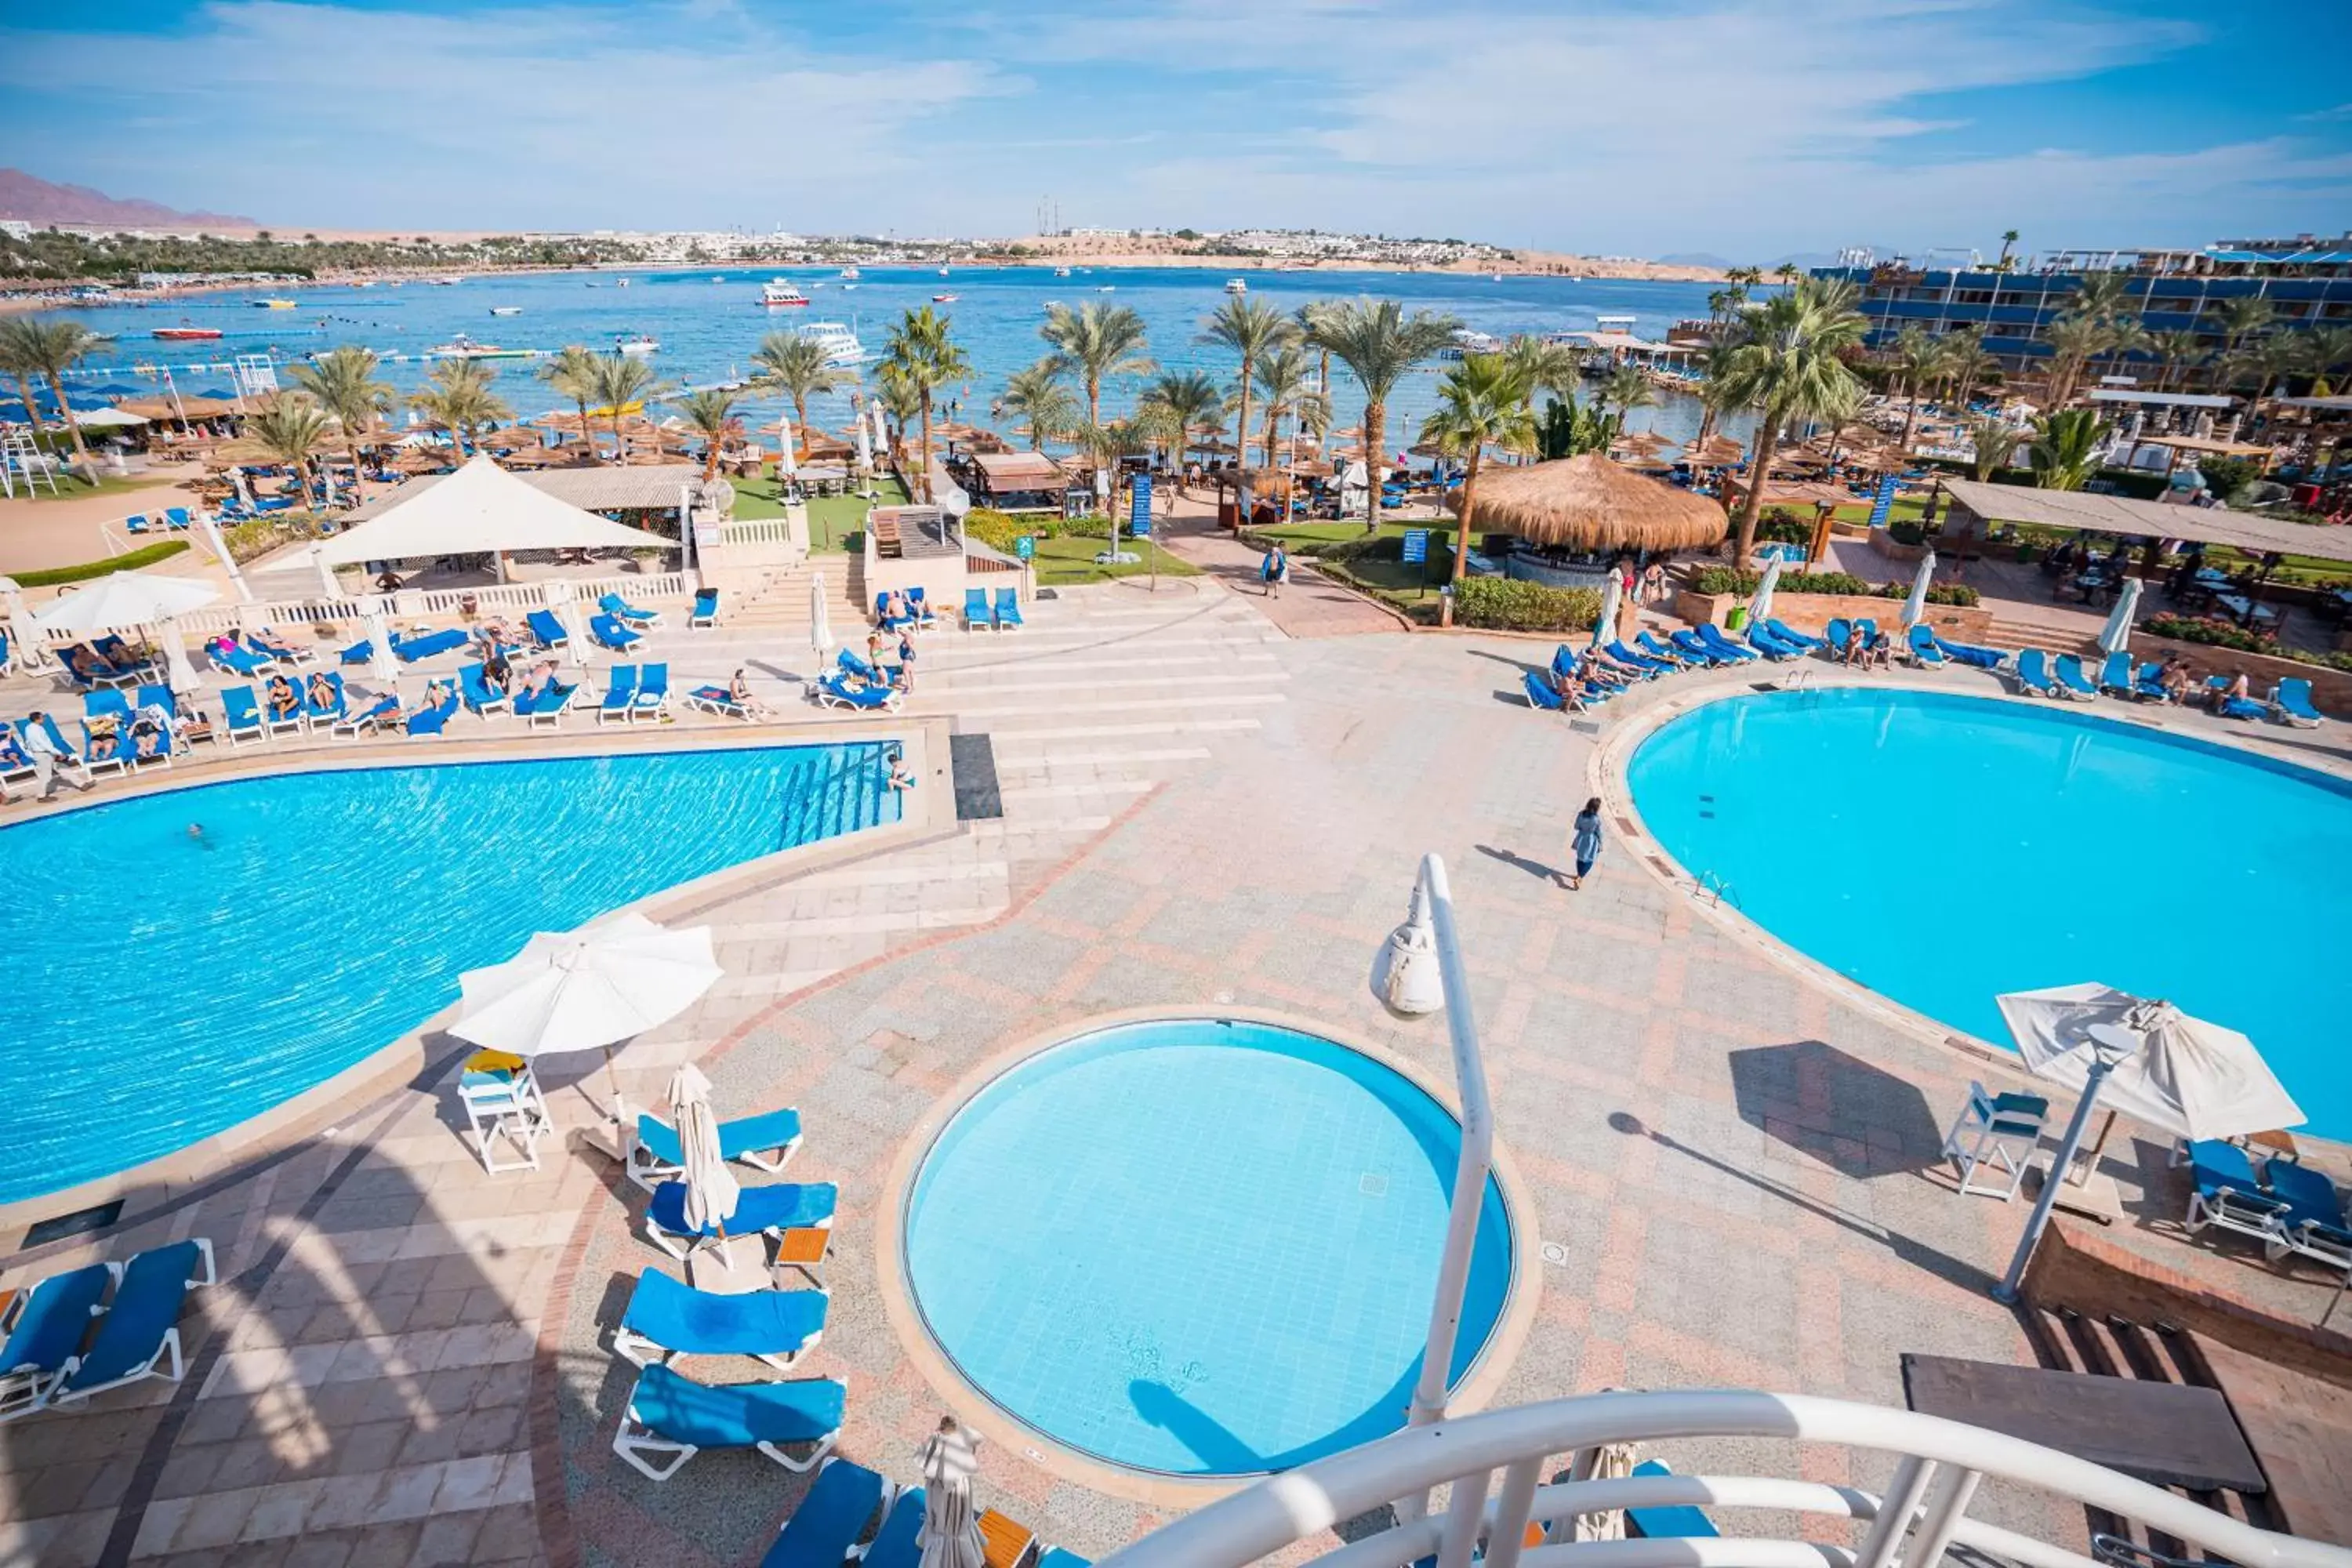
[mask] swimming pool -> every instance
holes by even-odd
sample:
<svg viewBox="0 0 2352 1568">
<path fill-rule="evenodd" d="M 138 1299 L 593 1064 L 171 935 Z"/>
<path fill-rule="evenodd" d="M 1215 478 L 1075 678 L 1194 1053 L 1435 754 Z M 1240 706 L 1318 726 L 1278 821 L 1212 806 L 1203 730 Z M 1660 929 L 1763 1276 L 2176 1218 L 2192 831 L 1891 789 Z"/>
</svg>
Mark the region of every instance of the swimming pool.
<svg viewBox="0 0 2352 1568">
<path fill-rule="evenodd" d="M 1451 1113 L 1394 1069 L 1322 1037 L 1244 1020 L 1168 1019 L 1108 1027 L 1045 1051 L 992 1081 L 941 1131 L 908 1190 L 903 1254 L 915 1303 L 934 1339 L 968 1381 L 1012 1416 L 1065 1445 L 1119 1467 L 1189 1477 L 1251 1473 L 1293 1466 L 1402 1427 L 1426 1333 L 1461 1132 Z M 1509 1290 L 1512 1240 L 1499 1188 L 1489 1180 L 1453 1373 L 1457 1383 L 1488 1342 Z"/>
<path fill-rule="evenodd" d="M 2094 980 L 2174 1003 L 2249 1035 L 2307 1114 L 2310 1131 L 2352 1138 L 2352 1064 L 2342 1021 L 2352 1013 L 2352 971 L 2339 952 L 2352 907 L 2344 868 L 2352 862 L 2352 784 L 2245 752 L 2053 706 L 1861 688 L 1727 698 L 1670 721 L 1641 745 L 1627 767 L 1632 794 L 1649 829 L 1689 872 L 1727 879 L 1745 915 L 1814 959 L 1916 1011 L 1990 1042 L 2010 1044 L 1993 1000 L 2001 992 Z"/>
<path fill-rule="evenodd" d="M 368 768 L 229 781 L 104 804 L 0 828 L 0 890 L 13 914 L 0 954 L 0 1104 L 7 1105 L 11 1157 L 0 1163 L 0 1201 L 15 1201 L 113 1173 L 175 1151 L 270 1109 L 383 1047 L 457 997 L 460 972 L 510 957 L 533 931 L 570 929 L 616 907 L 751 858 L 898 818 L 881 742 Z"/>
</svg>

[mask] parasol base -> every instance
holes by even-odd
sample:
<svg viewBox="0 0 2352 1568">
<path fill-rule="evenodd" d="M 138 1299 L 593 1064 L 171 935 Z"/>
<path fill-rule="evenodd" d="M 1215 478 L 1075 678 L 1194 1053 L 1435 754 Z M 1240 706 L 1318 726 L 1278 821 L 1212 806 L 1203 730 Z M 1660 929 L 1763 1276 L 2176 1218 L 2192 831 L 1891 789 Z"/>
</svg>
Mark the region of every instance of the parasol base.
<svg viewBox="0 0 2352 1568">
<path fill-rule="evenodd" d="M 636 1142 L 634 1123 L 625 1123 L 618 1120 L 600 1120 L 580 1130 L 580 1140 L 593 1151 L 617 1162 L 625 1163 Z"/>
<path fill-rule="evenodd" d="M 2053 1208 L 2104 1225 L 2114 1225 L 2121 1216 L 2120 1195 L 2115 1178 L 2095 1171 L 2080 1184 L 2061 1182 Z M 2037 1164 L 2029 1171 L 2023 1186 L 2037 1195 L 2046 1176 L 2046 1168 Z"/>
</svg>

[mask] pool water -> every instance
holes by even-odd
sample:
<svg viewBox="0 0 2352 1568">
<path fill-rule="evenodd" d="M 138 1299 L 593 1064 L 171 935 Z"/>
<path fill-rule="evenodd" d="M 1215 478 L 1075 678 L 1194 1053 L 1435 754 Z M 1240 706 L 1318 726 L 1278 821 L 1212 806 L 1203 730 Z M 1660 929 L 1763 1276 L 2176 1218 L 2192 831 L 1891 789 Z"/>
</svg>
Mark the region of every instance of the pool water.
<svg viewBox="0 0 2352 1568">
<path fill-rule="evenodd" d="M 167 1154 L 272 1108 L 379 1050 L 457 998 L 460 972 L 510 958 L 533 931 L 571 929 L 614 908 L 748 859 L 898 818 L 882 743 L 374 768 L 233 781 L 103 804 L 0 829 L 0 883 L 12 915 L 0 952 L 0 1103 L 8 1106 L 10 1158 L 0 1163 L 0 1202 L 36 1196 Z"/>
<path fill-rule="evenodd" d="M 1942 695 L 1848 689 L 1745 696 L 1710 703 L 1666 725 L 1640 746 L 1627 773 L 1647 827 L 1690 873 L 1725 878 L 1744 914 L 1812 958 L 1920 1013 L 1990 1042 L 2011 1044 L 1993 1000 L 1999 993 L 2092 980 L 2161 998 L 2249 1036 L 2322 1135 L 2352 1138 L 2351 970 L 2340 954 L 2352 908 L 2352 784 L 2237 750 L 2061 708 Z"/>
<path fill-rule="evenodd" d="M 935 1340 L 970 1381 L 1009 1415 L 1071 1447 L 1120 1467 L 1181 1475 L 1240 1474 L 1287 1468 L 1402 1427 L 1426 1335 L 1461 1133 L 1451 1113 L 1394 1070 L 1326 1039 L 1257 1023 L 1177 1018 L 1091 1033 L 1022 1063 L 982 1090 L 948 1125 L 926 1156 L 908 1196 L 904 1258 L 916 1302 Z M 1483 1350 L 1508 1294 L 1512 1243 L 1499 1190 L 1489 1181 L 1453 1373 L 1456 1383 Z"/>
</svg>

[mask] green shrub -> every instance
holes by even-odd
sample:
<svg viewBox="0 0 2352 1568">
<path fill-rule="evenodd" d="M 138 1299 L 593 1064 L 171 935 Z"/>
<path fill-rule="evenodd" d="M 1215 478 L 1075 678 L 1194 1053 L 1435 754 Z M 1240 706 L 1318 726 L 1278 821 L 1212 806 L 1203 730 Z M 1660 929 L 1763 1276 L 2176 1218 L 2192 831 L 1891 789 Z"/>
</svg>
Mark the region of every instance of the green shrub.
<svg viewBox="0 0 2352 1568">
<path fill-rule="evenodd" d="M 2149 617 L 2142 626 L 2148 634 L 2175 640 L 2257 653 L 2277 654 L 2276 643 L 2224 619 L 2162 614 Z"/>
<path fill-rule="evenodd" d="M 1907 597 L 1910 584 L 1899 581 L 1874 584 L 1847 573 L 1784 573 L 1777 584 L 1777 592 L 1898 598 Z M 1761 582 L 1761 573 L 1713 564 L 1699 571 L 1692 581 L 1695 591 L 1702 594 L 1751 595 Z M 1979 602 L 1978 590 L 1961 584 L 1931 586 L 1928 603 L 1970 607 Z"/>
<path fill-rule="evenodd" d="M 1561 589 L 1539 583 L 1481 576 L 1467 579 L 1458 586 L 1455 597 L 1455 619 L 1458 625 L 1490 629 L 1560 633 L 1590 629 L 1600 616 L 1601 591 L 1589 588 Z"/>
<path fill-rule="evenodd" d="M 1016 538 L 1024 535 L 1042 540 L 1078 535 L 1108 536 L 1109 520 L 1099 515 L 1066 520 L 1048 514 L 1013 515 L 992 509 L 975 508 L 967 512 L 963 525 L 967 535 L 1006 553 L 1013 553 Z"/>
<path fill-rule="evenodd" d="M 1962 584 L 1931 585 L 1926 600 L 1930 604 L 1965 607 L 1974 606 L 1979 602 L 1979 595 L 1975 588 Z M 1907 599 L 1910 584 L 1898 582 L 1879 584 L 1872 592 L 1875 596 L 1891 599 Z"/>
<path fill-rule="evenodd" d="M 69 566 L 12 574 L 16 584 L 26 588 L 79 583 L 127 570 L 132 570 L 170 558 L 188 549 L 188 542 L 182 538 L 156 542 L 107 560 Z"/>
<path fill-rule="evenodd" d="M 1924 526 L 1916 519 L 1905 519 L 1889 523 L 1888 533 L 1895 542 L 1907 546 L 1917 546 L 1926 543 L 1927 535 Z"/>
<path fill-rule="evenodd" d="M 1759 521 L 1756 537 L 1760 541 L 1772 541 L 1807 544 L 1812 537 L 1814 527 L 1813 521 L 1784 507 L 1775 507 L 1768 510 Z"/>
</svg>

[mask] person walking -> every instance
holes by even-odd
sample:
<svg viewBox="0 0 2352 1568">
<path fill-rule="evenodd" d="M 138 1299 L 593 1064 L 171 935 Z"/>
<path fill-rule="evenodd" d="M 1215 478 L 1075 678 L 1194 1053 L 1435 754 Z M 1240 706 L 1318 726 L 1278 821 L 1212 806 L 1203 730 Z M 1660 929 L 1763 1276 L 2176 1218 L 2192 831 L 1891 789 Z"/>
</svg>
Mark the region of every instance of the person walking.
<svg viewBox="0 0 2352 1568">
<path fill-rule="evenodd" d="M 24 748 L 36 772 L 40 789 L 38 798 L 44 801 L 52 798 L 57 782 L 62 778 L 84 794 L 94 786 L 86 768 L 78 781 L 62 770 L 76 763 L 74 757 L 60 750 L 51 736 L 47 713 L 36 710 L 22 728 Z"/>
<path fill-rule="evenodd" d="M 1266 596 L 1278 599 L 1283 584 L 1286 582 L 1289 569 L 1286 550 L 1277 542 L 1267 553 L 1263 569 Z"/>
<path fill-rule="evenodd" d="M 1571 849 L 1575 864 L 1574 873 L 1567 879 L 1570 890 L 1580 890 L 1582 882 L 1590 874 L 1601 852 L 1602 842 L 1600 798 L 1592 796 L 1576 818 L 1572 830 Z"/>
</svg>

